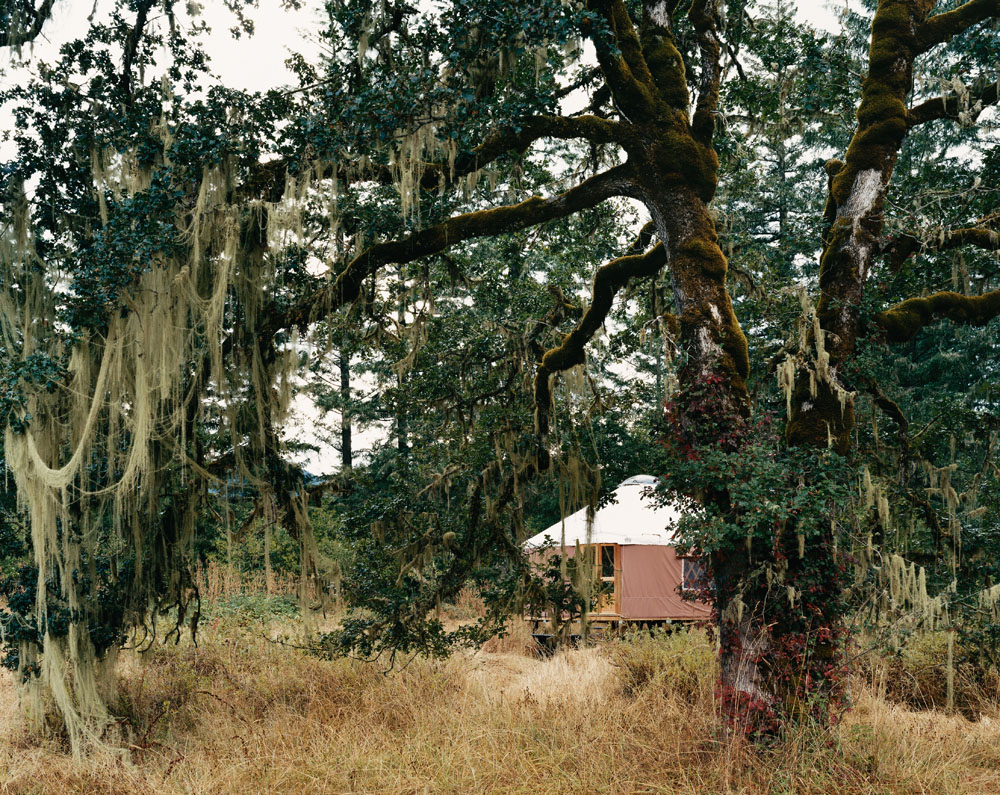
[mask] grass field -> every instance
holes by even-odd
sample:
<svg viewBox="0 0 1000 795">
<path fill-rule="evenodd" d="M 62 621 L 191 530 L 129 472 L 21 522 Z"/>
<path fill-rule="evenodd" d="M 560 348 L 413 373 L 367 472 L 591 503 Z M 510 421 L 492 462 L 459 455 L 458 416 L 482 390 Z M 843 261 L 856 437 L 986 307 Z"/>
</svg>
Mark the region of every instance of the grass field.
<svg viewBox="0 0 1000 795">
<path fill-rule="evenodd" d="M 459 654 L 443 662 L 418 658 L 397 663 L 396 670 L 351 660 L 325 661 L 267 639 L 274 626 L 223 615 L 209 621 L 196 648 L 190 642 L 122 656 L 118 741 L 124 753 L 98 753 L 74 764 L 60 738 L 34 739 L 22 728 L 10 674 L 0 679 L 0 793 L 464 793 L 477 792 L 582 793 L 1000 793 L 1000 719 L 989 713 L 974 721 L 940 712 L 911 710 L 879 698 L 878 676 L 852 686 L 856 705 L 832 733 L 802 729 L 772 747 L 755 750 L 721 732 L 712 710 L 713 650 L 698 634 L 607 644 L 539 660 L 525 653 L 530 639 L 523 627 L 481 652 Z"/>
</svg>

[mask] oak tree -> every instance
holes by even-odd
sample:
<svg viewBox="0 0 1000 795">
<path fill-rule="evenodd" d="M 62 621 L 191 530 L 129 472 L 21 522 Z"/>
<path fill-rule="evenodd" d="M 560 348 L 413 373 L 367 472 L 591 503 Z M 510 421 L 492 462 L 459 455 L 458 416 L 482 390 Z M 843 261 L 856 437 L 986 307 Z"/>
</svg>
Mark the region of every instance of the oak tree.
<svg viewBox="0 0 1000 795">
<path fill-rule="evenodd" d="M 915 294 L 884 298 L 873 274 L 909 272 L 915 257 L 961 248 L 998 249 L 995 215 L 968 216 L 930 240 L 918 230 L 886 229 L 892 183 L 907 139 L 950 125 L 971 125 L 997 101 L 997 76 L 987 72 L 996 44 L 997 0 L 938 7 L 930 0 L 879 0 L 870 23 L 862 81 L 842 80 L 829 106 L 795 97 L 775 30 L 790 30 L 789 16 L 717 1 L 451 2 L 429 11 L 407 2 L 329 2 L 322 62 L 292 57 L 300 86 L 260 96 L 212 84 L 196 4 L 124 2 L 0 99 L 13 108 L 15 156 L 4 166 L 0 271 L 5 451 L 30 528 L 33 562 L 11 593 L 18 612 L 5 631 L 26 688 L 55 697 L 75 747 L 101 735 L 109 689 L 103 677 L 125 633 L 172 609 L 175 629 L 198 612 L 189 554 L 201 507 L 238 478 L 301 544 L 304 582 L 321 583 L 325 573 L 309 520 L 310 483 L 287 458 L 282 428 L 300 359 L 343 341 L 343 328 L 372 327 L 400 357 L 393 416 L 401 460 L 413 446 L 405 380 L 434 327 L 471 323 L 461 307 L 491 299 L 464 274 L 463 261 L 488 266 L 502 242 L 545 253 L 530 262 L 532 280 L 494 279 L 493 287 L 550 304 L 520 333 L 493 326 L 443 368 L 479 370 L 461 389 L 419 373 L 447 413 L 450 449 L 474 451 L 415 486 L 362 507 L 382 606 L 346 622 L 336 642 L 366 651 L 415 646 L 437 651 L 448 638 L 424 617 L 482 568 L 484 556 L 518 554 L 525 490 L 542 474 L 559 471 L 574 489 L 596 485 L 595 469 L 555 437 L 558 384 L 580 379 L 589 349 L 627 289 L 652 282 L 647 316 L 672 340 L 677 382 L 661 429 L 669 486 L 697 504 L 685 537 L 709 559 L 721 644 L 721 693 L 727 712 L 765 730 L 791 715 L 827 715 L 840 694 L 847 595 L 842 485 L 854 451 L 859 392 L 852 368 L 869 340 L 907 344 L 937 319 L 980 326 L 1000 313 L 999 292 L 932 291 L 914 277 Z M 776 282 L 800 282 L 800 334 L 773 358 L 788 418 L 769 423 L 752 405 L 749 333 L 771 339 L 768 323 L 740 324 L 728 279 L 741 250 L 720 236 L 719 221 L 758 211 L 782 254 Z M 585 308 L 546 277 L 549 253 L 589 247 L 581 230 L 627 200 L 649 220 L 595 271 Z M 785 184 L 808 153 L 787 118 L 793 100 L 803 112 L 849 119 L 840 154 L 811 176 L 812 199 L 799 202 Z M 726 209 L 725 165 L 739 155 L 740 141 L 774 151 L 776 164 L 756 211 L 745 192 Z M 914 70 L 957 40 L 985 42 L 944 67 L 951 81 L 914 83 Z M 37 36 L 51 5 L 13 4 L 7 46 Z M 804 34 L 802 68 L 830 77 L 841 67 L 818 37 Z M 411 533 L 393 568 L 377 556 L 385 523 Z M 436 312 L 447 282 L 464 285 L 452 316 Z M 455 492 L 462 508 L 448 514 L 424 504 Z M 807 239 L 809 209 L 823 204 L 819 231 Z M 742 58 L 775 52 L 748 76 Z M 489 434 L 470 436 L 470 421 L 487 415 Z M 754 119 L 779 119 L 762 134 Z M 727 102 L 746 112 L 729 121 Z"/>
</svg>

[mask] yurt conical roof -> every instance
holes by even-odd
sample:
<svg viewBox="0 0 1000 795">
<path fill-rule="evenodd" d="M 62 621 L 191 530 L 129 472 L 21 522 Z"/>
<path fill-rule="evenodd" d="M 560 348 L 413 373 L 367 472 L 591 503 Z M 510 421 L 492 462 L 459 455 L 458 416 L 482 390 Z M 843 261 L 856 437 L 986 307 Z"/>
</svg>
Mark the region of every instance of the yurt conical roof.
<svg viewBox="0 0 1000 795">
<path fill-rule="evenodd" d="M 674 529 L 682 514 L 675 506 L 662 503 L 651 495 L 658 478 L 650 475 L 636 475 L 622 482 L 614 491 L 615 500 L 595 512 L 592 527 L 588 528 L 586 507 L 574 513 L 527 540 L 524 545 L 528 548 L 539 548 L 551 542 L 557 546 L 563 543 L 569 547 L 577 544 L 674 545 Z"/>
</svg>

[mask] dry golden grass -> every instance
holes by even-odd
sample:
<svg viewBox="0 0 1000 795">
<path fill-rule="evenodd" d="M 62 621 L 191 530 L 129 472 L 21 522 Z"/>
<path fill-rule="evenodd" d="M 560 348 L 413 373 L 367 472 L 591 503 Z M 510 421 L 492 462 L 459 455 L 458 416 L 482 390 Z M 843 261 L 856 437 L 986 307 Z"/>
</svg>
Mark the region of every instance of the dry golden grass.
<svg viewBox="0 0 1000 795">
<path fill-rule="evenodd" d="M 1000 793 L 1000 720 L 976 721 L 937 712 L 914 712 L 878 699 L 873 690 L 856 686 L 857 706 L 831 734 L 801 730 L 772 748 L 756 751 L 720 733 L 712 709 L 711 649 L 702 637 L 685 635 L 563 652 L 546 661 L 525 656 L 523 627 L 489 652 L 457 655 L 443 663 L 417 658 L 386 674 L 379 666 L 348 660 L 322 661 L 222 620 L 204 630 L 198 649 L 188 644 L 156 648 L 143 658 L 123 656 L 121 667 L 121 742 L 129 748 L 124 759 L 101 753 L 75 764 L 57 739 L 33 740 L 21 728 L 9 674 L 0 684 L 0 793 L 489 793 Z"/>
<path fill-rule="evenodd" d="M 860 668 L 880 696 L 891 702 L 922 709 L 943 708 L 948 704 L 947 675 L 947 632 L 937 632 L 913 636 L 900 650 L 882 656 L 871 654 L 860 657 Z M 1000 717 L 1000 672 L 993 668 L 975 664 L 968 659 L 973 648 L 964 648 L 956 641 L 953 677 L 953 697 L 956 710 L 970 717 L 986 715 L 994 719 Z"/>
<path fill-rule="evenodd" d="M 295 576 L 283 573 L 273 573 L 269 584 L 263 571 L 243 572 L 236 568 L 224 565 L 212 560 L 207 566 L 198 569 L 195 574 L 195 582 L 198 587 L 202 599 L 208 604 L 224 598 L 249 594 L 294 595 L 298 593 L 299 579 Z"/>
</svg>

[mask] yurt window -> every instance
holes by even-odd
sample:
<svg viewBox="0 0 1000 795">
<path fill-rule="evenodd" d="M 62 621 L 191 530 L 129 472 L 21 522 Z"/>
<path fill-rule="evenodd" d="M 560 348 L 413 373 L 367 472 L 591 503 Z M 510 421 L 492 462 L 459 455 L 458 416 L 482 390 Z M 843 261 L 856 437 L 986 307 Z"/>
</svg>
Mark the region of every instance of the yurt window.
<svg viewBox="0 0 1000 795">
<path fill-rule="evenodd" d="M 685 557 L 681 559 L 682 567 L 682 589 L 688 591 L 695 591 L 703 589 L 707 584 L 707 577 L 705 565 L 700 559 L 696 558 Z"/>
<path fill-rule="evenodd" d="M 615 549 L 614 545 L 602 545 L 600 548 L 601 553 L 600 564 L 600 575 L 602 580 L 614 579 L 615 575 Z"/>
<path fill-rule="evenodd" d="M 597 600 L 596 607 L 596 613 L 617 613 L 619 609 L 619 590 L 618 576 L 620 567 L 617 549 L 617 545 L 611 544 L 597 545 L 595 565 L 595 575 L 599 582 L 601 593 Z"/>
</svg>

